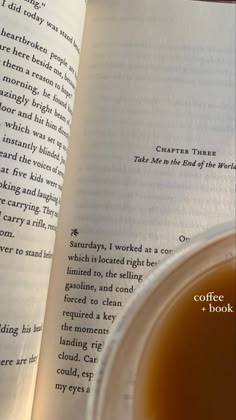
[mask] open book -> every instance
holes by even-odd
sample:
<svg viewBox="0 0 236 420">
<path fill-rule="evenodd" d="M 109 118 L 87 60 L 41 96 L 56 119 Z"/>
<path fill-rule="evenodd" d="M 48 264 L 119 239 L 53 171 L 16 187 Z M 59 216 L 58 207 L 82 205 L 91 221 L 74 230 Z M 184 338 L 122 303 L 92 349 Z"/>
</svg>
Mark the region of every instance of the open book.
<svg viewBox="0 0 236 420">
<path fill-rule="evenodd" d="M 141 284 L 146 273 L 194 235 L 209 227 L 235 218 L 235 5 L 228 2 L 173 0 L 90 0 L 87 5 L 85 0 L 0 0 L 0 275 L 1 281 L 0 304 L 0 419 L 5 420 L 84 420 L 87 400 L 93 383 L 94 369 L 98 362 L 111 326 L 129 298 Z"/>
</svg>

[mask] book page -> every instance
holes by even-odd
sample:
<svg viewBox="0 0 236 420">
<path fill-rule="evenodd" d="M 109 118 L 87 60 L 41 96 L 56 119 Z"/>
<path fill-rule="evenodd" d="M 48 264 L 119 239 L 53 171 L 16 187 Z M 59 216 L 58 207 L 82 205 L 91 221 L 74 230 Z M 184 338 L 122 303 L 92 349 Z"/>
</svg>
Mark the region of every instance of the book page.
<svg viewBox="0 0 236 420">
<path fill-rule="evenodd" d="M 68 143 L 75 86 L 78 75 L 78 68 L 85 10 L 85 1 L 61 0 L 38 1 L 34 0 L 0 0 L 0 265 L 1 269 L 0 318 L 0 365 L 1 369 L 0 382 L 0 418 L 6 420 L 26 420 L 30 418 L 31 412 L 49 279 L 56 228 L 57 224 Z"/>
<path fill-rule="evenodd" d="M 196 234 L 215 225 L 235 218 L 235 5 L 193 1 L 90 0 L 88 4 L 80 70 L 81 84 L 76 106 L 72 139 L 70 144 L 61 213 L 50 287 L 33 416 L 33 420 L 85 419 L 86 402 L 92 388 L 93 376 L 110 329 L 134 292 L 142 283 L 146 274 L 182 244 L 187 243 Z"/>
</svg>

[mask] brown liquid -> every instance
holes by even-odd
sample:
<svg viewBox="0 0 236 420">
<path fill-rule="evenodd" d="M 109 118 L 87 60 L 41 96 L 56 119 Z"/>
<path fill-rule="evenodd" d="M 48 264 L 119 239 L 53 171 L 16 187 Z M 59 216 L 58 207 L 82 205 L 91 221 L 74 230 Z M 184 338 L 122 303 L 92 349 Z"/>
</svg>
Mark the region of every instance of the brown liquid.
<svg viewBox="0 0 236 420">
<path fill-rule="evenodd" d="M 223 265 L 201 277 L 196 284 L 187 290 L 168 312 L 159 325 L 154 330 L 151 335 L 150 344 L 144 353 L 138 375 L 136 398 L 137 411 L 134 419 L 145 420 L 236 420 L 236 310 L 235 306 L 236 282 L 235 268 L 231 262 Z M 224 295 L 224 301 L 194 302 L 194 295 L 206 295 L 214 290 L 214 295 Z M 209 312 L 209 305 L 231 308 L 235 312 Z"/>
</svg>

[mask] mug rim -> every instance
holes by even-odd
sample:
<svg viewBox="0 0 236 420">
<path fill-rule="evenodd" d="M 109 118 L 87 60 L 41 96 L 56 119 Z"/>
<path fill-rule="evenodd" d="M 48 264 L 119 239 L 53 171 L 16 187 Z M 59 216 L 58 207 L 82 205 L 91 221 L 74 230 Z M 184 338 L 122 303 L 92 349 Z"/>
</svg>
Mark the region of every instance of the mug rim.
<svg viewBox="0 0 236 420">
<path fill-rule="evenodd" d="M 88 399 L 86 415 L 86 420 L 100 420 L 100 408 L 101 397 L 103 393 L 103 388 L 101 385 L 106 383 L 112 365 L 126 332 L 142 308 L 145 303 L 156 289 L 161 285 L 166 278 L 170 277 L 175 270 L 183 265 L 187 264 L 190 259 L 207 249 L 236 234 L 236 220 L 231 221 L 212 227 L 196 235 L 188 242 L 177 247 L 174 253 L 163 259 L 159 265 L 154 267 L 144 278 L 142 285 L 140 285 L 132 296 L 127 301 L 123 309 L 118 316 L 109 333 L 105 346 L 98 364 L 95 370 L 94 382 Z M 236 236 L 235 237 L 235 250 L 236 248 Z"/>
</svg>

